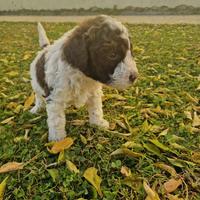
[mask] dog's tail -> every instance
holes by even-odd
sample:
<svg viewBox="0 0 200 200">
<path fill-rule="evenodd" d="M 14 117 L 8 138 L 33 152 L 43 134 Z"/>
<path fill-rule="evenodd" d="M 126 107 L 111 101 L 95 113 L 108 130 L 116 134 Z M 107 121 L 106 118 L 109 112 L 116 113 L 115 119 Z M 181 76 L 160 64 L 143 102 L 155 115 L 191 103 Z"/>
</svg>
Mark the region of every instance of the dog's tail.
<svg viewBox="0 0 200 200">
<path fill-rule="evenodd" d="M 46 34 L 46 32 L 43 27 L 41 23 L 39 22 L 37 27 L 39 36 L 39 44 L 41 48 L 43 48 L 49 45 L 50 43 L 48 38 Z"/>
</svg>

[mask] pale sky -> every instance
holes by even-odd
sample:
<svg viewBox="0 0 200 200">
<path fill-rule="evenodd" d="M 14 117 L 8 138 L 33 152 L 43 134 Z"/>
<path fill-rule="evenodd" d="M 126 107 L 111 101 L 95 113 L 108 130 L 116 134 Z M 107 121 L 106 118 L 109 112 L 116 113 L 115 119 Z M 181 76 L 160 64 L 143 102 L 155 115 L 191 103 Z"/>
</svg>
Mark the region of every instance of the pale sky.
<svg viewBox="0 0 200 200">
<path fill-rule="evenodd" d="M 69 9 L 74 8 L 88 8 L 96 6 L 98 7 L 105 8 L 112 8 L 115 4 L 119 8 L 123 8 L 128 6 L 139 7 L 164 6 L 162 5 L 165 5 L 171 7 L 175 7 L 175 6 L 183 4 L 188 5 L 192 5 L 196 7 L 200 7 L 200 0 L 0 0 L 0 10 L 8 10 L 29 9 L 37 9 L 35 10 L 44 9 L 51 10 L 69 8 Z"/>
</svg>

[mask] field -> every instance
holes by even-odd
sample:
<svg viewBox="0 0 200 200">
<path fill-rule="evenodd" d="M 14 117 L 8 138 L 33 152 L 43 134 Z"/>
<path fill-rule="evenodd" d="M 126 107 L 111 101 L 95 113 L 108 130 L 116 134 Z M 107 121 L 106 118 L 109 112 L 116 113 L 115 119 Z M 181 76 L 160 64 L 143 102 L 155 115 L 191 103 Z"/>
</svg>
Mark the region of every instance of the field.
<svg viewBox="0 0 200 200">
<path fill-rule="evenodd" d="M 110 121 L 111 126 L 110 130 L 103 130 L 89 125 L 87 113 L 84 107 L 78 110 L 72 107 L 66 111 L 66 130 L 69 137 L 73 138 L 73 145 L 57 154 L 52 154 L 51 147 L 47 140 L 47 128 L 45 111 L 38 115 L 34 115 L 28 112 L 32 102 L 29 72 L 29 65 L 39 49 L 37 32 L 35 23 L 0 22 L 0 167 L 6 171 L 0 174 L 0 183 L 6 179 L 6 186 L 3 199 L 25 199 L 29 200 L 72 199 L 137 200 L 143 200 L 148 196 L 147 200 L 200 200 L 200 106 L 199 101 L 200 91 L 200 25 L 127 25 L 132 37 L 134 55 L 140 74 L 138 81 L 134 86 L 122 92 L 109 88 L 104 88 L 104 110 L 105 118 Z M 52 42 L 75 25 L 74 23 L 43 23 Z M 90 174 L 86 179 L 85 170 L 89 169 L 97 170 L 97 174 Z M 17 162 L 10 173 L 8 167 L 13 164 L 9 162 Z M 0 200 L 2 184 L 0 184 Z M 2 165 L 9 163 L 7 167 Z"/>
</svg>

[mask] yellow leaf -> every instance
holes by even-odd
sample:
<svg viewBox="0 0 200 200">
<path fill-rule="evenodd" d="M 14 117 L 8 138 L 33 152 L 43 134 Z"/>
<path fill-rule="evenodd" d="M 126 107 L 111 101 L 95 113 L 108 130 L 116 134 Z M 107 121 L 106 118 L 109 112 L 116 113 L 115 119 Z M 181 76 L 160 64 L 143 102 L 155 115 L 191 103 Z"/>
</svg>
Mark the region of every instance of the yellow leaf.
<svg viewBox="0 0 200 200">
<path fill-rule="evenodd" d="M 184 93 L 190 102 L 191 101 L 193 103 L 198 104 L 198 99 L 196 97 L 192 97 L 189 93 L 185 92 Z"/>
<path fill-rule="evenodd" d="M 29 54 L 25 54 L 23 58 L 23 60 L 27 60 L 32 56 Z"/>
<path fill-rule="evenodd" d="M 183 200 L 183 198 L 179 198 L 178 195 L 174 195 L 168 194 L 168 196 L 167 196 L 169 200 Z"/>
<path fill-rule="evenodd" d="M 169 128 L 168 128 L 164 130 L 159 134 L 159 136 L 163 136 L 167 135 L 167 134 L 169 130 Z"/>
<path fill-rule="evenodd" d="M 106 100 L 112 99 L 116 99 L 121 101 L 126 100 L 126 98 L 118 94 L 109 94 L 105 95 L 103 99 Z"/>
<path fill-rule="evenodd" d="M 196 90 L 200 90 L 200 84 L 199 84 Z"/>
<path fill-rule="evenodd" d="M 75 165 L 74 163 L 73 163 L 69 160 L 66 161 L 67 166 L 70 171 L 75 173 L 79 173 L 79 171 Z"/>
<path fill-rule="evenodd" d="M 5 107 L 10 109 L 14 109 L 19 105 L 15 102 L 11 102 Z"/>
<path fill-rule="evenodd" d="M 192 154 L 192 158 L 191 158 L 193 162 L 200 164 L 200 152 L 193 152 Z"/>
<path fill-rule="evenodd" d="M 58 180 L 59 174 L 57 169 L 47 169 L 47 170 L 52 178 L 54 183 L 55 181 L 56 183 L 57 178 Z"/>
<path fill-rule="evenodd" d="M 144 180 L 143 184 L 143 188 L 144 186 L 145 191 L 147 194 L 146 200 L 160 200 L 160 199 L 157 193 L 147 185 L 147 184 Z"/>
<path fill-rule="evenodd" d="M 34 102 L 35 98 L 34 92 L 32 92 L 32 93 L 26 100 L 24 104 L 24 111 L 28 110 L 30 107 Z"/>
<path fill-rule="evenodd" d="M 130 168 L 126 167 L 127 166 L 122 166 L 120 171 L 122 175 L 127 176 L 125 177 L 130 177 L 132 175 L 131 172 Z"/>
<path fill-rule="evenodd" d="M 23 106 L 21 105 L 19 105 L 15 108 L 14 113 L 18 113 L 22 110 Z"/>
<path fill-rule="evenodd" d="M 120 154 L 125 155 L 129 157 L 136 158 L 141 157 L 144 155 L 142 153 L 134 152 L 126 148 L 120 148 L 116 150 L 110 154 L 111 156 L 118 155 L 122 155 Z"/>
<path fill-rule="evenodd" d="M 164 170 L 171 174 L 173 176 L 177 176 L 176 170 L 172 167 L 163 163 L 155 163 L 154 165 L 159 168 Z"/>
<path fill-rule="evenodd" d="M 95 188 L 100 196 L 103 197 L 103 194 L 101 190 L 100 185 L 102 180 L 101 177 L 100 178 L 97 174 L 97 169 L 93 167 L 89 167 L 91 168 L 86 169 L 83 175 L 85 179 L 91 183 Z"/>
<path fill-rule="evenodd" d="M 70 147 L 73 143 L 74 142 L 72 138 L 68 137 L 60 141 L 54 143 L 50 151 L 51 153 L 56 154 L 66 149 L 70 148 Z"/>
<path fill-rule="evenodd" d="M 23 165 L 25 165 L 23 163 L 13 162 L 9 162 L 5 164 L 0 167 L 0 173 L 6 173 L 7 172 L 19 170 L 23 169 Z"/>
<path fill-rule="evenodd" d="M 81 134 L 80 133 L 80 138 L 82 143 L 85 144 L 87 144 L 87 140 L 86 137 Z"/>
<path fill-rule="evenodd" d="M 0 187 L 0 200 L 3 200 L 4 193 L 6 188 L 7 181 L 9 177 L 7 177 L 1 182 Z"/>
<path fill-rule="evenodd" d="M 77 120 L 79 119 L 71 121 L 70 122 L 71 124 L 75 126 L 83 126 L 85 124 L 85 120 Z"/>
<path fill-rule="evenodd" d="M 187 111 L 184 111 L 185 116 L 189 119 L 192 120 L 192 116 L 191 112 Z"/>
<path fill-rule="evenodd" d="M 13 118 L 14 120 L 14 116 L 9 118 L 8 118 L 2 121 L 1 124 L 7 124 L 12 121 Z"/>
<path fill-rule="evenodd" d="M 65 156 L 64 151 L 61 151 L 59 154 L 58 159 L 58 163 L 61 163 L 65 161 Z"/>
<path fill-rule="evenodd" d="M 194 127 L 200 126 L 200 119 L 197 114 L 198 113 L 194 112 L 193 124 L 191 125 Z"/>
<path fill-rule="evenodd" d="M 166 192 L 166 193 L 170 193 L 174 191 L 182 184 L 182 180 L 180 179 L 177 180 L 173 178 L 164 183 L 164 188 Z"/>
<path fill-rule="evenodd" d="M 16 71 L 12 71 L 7 73 L 6 74 L 11 77 L 15 77 L 19 75 L 20 74 Z"/>
</svg>

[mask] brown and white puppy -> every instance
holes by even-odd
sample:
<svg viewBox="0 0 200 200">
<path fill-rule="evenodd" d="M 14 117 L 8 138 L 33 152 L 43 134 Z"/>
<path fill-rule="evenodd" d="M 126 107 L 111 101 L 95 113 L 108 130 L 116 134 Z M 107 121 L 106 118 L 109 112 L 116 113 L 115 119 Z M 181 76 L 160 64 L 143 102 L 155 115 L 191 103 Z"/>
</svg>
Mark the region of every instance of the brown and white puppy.
<svg viewBox="0 0 200 200">
<path fill-rule="evenodd" d="M 131 85 L 136 80 L 138 73 L 136 66 L 131 54 L 131 43 L 129 39 L 129 35 L 127 29 L 119 22 L 109 16 L 101 15 L 86 21 L 77 26 L 51 45 L 41 24 L 38 24 L 39 38 L 40 46 L 44 48 L 38 54 L 31 65 L 31 71 L 32 85 L 36 98 L 35 105 L 30 111 L 35 114 L 43 105 L 43 96 L 46 100 L 46 107 L 48 118 L 49 136 L 49 140 L 58 140 L 62 139 L 66 136 L 65 131 L 65 108 L 72 105 L 79 107 L 86 104 L 89 114 L 89 123 L 108 128 L 110 124 L 103 118 L 102 103 L 101 97 L 102 95 L 102 83 L 120 89 L 124 89 Z"/>
</svg>

